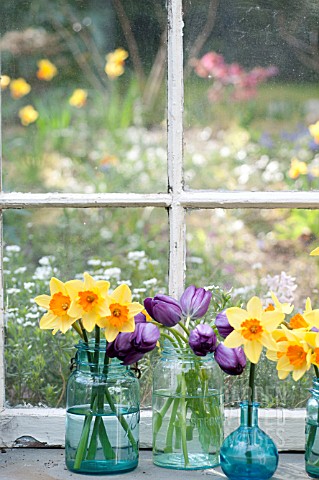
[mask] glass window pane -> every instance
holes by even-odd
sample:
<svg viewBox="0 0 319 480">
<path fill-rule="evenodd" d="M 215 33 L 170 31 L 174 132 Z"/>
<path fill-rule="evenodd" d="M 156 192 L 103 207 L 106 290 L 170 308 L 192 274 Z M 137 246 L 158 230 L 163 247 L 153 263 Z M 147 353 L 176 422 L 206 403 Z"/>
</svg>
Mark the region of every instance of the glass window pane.
<svg viewBox="0 0 319 480">
<path fill-rule="evenodd" d="M 282 303 L 288 302 L 294 305 L 294 312 L 286 317 L 287 321 L 294 314 L 304 312 L 307 296 L 311 299 L 313 309 L 319 308 L 318 272 L 319 263 L 317 258 L 309 255 L 312 250 L 319 245 L 319 237 L 318 224 L 319 212 L 315 210 L 285 210 L 281 209 L 267 210 L 246 209 L 236 210 L 227 210 L 217 209 L 212 211 L 190 211 L 187 216 L 187 275 L 186 285 L 210 286 L 214 294 L 209 319 L 213 321 L 222 303 L 222 294 L 229 293 L 232 297 L 226 306 L 246 305 L 248 300 L 255 295 L 261 298 L 265 306 L 272 302 L 270 291 L 274 292 Z M 258 364 L 258 378 L 259 400 L 264 406 L 294 408 L 303 407 L 308 396 L 307 389 L 311 383 L 312 370 L 299 382 L 294 382 L 291 377 L 283 382 L 278 380 L 275 363 L 266 360 Z M 244 378 L 227 378 L 226 398 L 228 405 L 245 398 L 240 394 L 249 383 Z"/>
<path fill-rule="evenodd" d="M 312 2 L 283 1 L 259 2 L 240 0 L 236 2 L 198 1 L 184 0 L 185 23 L 185 181 L 191 188 L 233 190 L 310 190 L 319 188 L 319 96 L 318 28 L 319 4 Z"/>
<path fill-rule="evenodd" d="M 75 355 L 73 346 L 79 338 L 70 331 L 64 335 L 57 333 L 54 337 L 50 330 L 39 330 L 39 320 L 45 311 L 31 301 L 36 295 L 49 294 L 49 280 L 53 275 L 64 282 L 76 278 L 83 278 L 83 272 L 87 271 L 96 279 L 108 280 L 112 291 L 121 283 L 127 283 L 132 290 L 134 301 L 142 302 L 148 296 L 153 296 L 159 291 L 167 294 L 167 266 L 168 248 L 167 215 L 165 209 L 154 209 L 149 207 L 144 209 L 126 209 L 123 216 L 123 209 L 60 209 L 18 210 L 6 211 L 4 215 L 5 228 L 4 267 L 6 332 L 6 398 L 9 406 L 26 405 L 45 405 L 54 407 L 63 406 L 66 381 L 68 377 L 70 359 Z M 152 358 L 149 354 L 140 366 L 142 373 L 142 397 L 144 405 L 150 402 L 150 377 Z"/>
<path fill-rule="evenodd" d="M 165 83 L 166 63 L 166 10 L 164 0 L 158 2 L 144 1 L 142 10 L 134 1 L 107 0 L 67 2 L 56 0 L 24 1 L 22 9 L 19 0 L 12 0 L 2 5 L 1 14 L 2 93 L 3 126 L 4 184 L 5 191 L 62 192 L 154 192 L 167 190 L 166 171 Z"/>
</svg>

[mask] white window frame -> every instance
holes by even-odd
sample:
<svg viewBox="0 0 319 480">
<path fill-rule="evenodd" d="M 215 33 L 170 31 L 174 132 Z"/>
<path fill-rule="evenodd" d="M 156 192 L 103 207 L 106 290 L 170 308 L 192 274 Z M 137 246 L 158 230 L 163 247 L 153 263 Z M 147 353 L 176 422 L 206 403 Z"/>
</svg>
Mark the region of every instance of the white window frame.
<svg viewBox="0 0 319 480">
<path fill-rule="evenodd" d="M 167 98 L 168 136 L 167 145 L 168 165 L 168 193 L 148 194 L 117 193 L 99 194 L 81 194 L 55 193 L 43 194 L 21 193 L 0 193 L 0 247 L 1 259 L 3 255 L 2 231 L 3 227 L 2 210 L 36 208 L 98 208 L 133 207 L 141 208 L 149 206 L 169 209 L 169 293 L 176 298 L 182 293 L 184 287 L 186 248 L 186 233 L 185 218 L 187 209 L 237 209 L 310 208 L 315 209 L 319 208 L 319 192 L 232 192 L 185 190 L 183 175 L 183 31 L 182 0 L 168 0 L 168 41 L 167 45 L 168 65 L 168 94 Z M 15 408 L 9 409 L 5 407 L 4 323 L 3 274 L 1 261 L 0 292 L 0 446 L 5 447 L 19 446 L 25 444 L 21 437 L 33 437 L 39 444 L 55 446 L 64 444 L 64 426 L 65 414 L 64 409 L 38 408 Z M 304 410 L 277 409 L 279 410 L 261 410 L 260 414 L 263 427 L 275 440 L 280 450 L 304 450 Z M 145 410 L 142 414 L 141 431 L 141 447 L 151 447 L 151 413 Z M 226 411 L 226 433 L 237 427 L 238 411 Z"/>
</svg>

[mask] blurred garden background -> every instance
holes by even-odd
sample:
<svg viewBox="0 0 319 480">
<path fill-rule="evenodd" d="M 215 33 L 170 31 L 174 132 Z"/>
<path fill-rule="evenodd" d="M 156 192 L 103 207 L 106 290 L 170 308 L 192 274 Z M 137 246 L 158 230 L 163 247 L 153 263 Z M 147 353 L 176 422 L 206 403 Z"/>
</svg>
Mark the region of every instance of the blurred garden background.
<svg viewBox="0 0 319 480">
<path fill-rule="evenodd" d="M 3 167 L 3 191 L 96 193 L 101 192 L 167 192 L 166 124 L 167 14 L 164 0 L 78 0 L 74 1 L 10 0 L 1 5 L 0 25 Z M 184 168 L 186 189 L 243 190 L 260 191 L 317 190 L 319 185 L 319 6 L 315 1 L 277 0 L 258 1 L 252 0 L 184 0 L 184 76 L 185 80 L 184 137 Z M 52 274 L 65 281 L 87 270 L 97 278 L 109 280 L 113 289 L 122 281 L 130 282 L 135 298 L 140 301 L 159 292 L 167 293 L 168 228 L 166 211 L 149 207 L 142 209 L 99 209 L 48 209 L 12 210 L 4 213 L 6 329 L 7 400 L 9 406 L 22 405 L 63 406 L 69 360 L 73 353 L 73 335 L 59 336 L 37 328 L 41 313 L 31 298 L 47 291 Z M 218 210 L 189 211 L 187 217 L 187 262 L 186 283 L 211 288 L 214 294 L 209 320 L 223 307 L 244 302 L 256 292 L 267 303 L 273 290 L 281 301 L 290 301 L 303 312 L 306 297 L 311 296 L 314 308 L 319 308 L 318 281 L 318 262 L 308 254 L 319 242 L 318 212 L 310 210 Z M 267 363 L 259 375 L 262 406 L 297 407 L 304 405 L 310 380 L 277 382 L 275 366 Z M 141 365 L 144 405 L 149 404 L 151 357 Z M 227 379 L 228 393 L 240 392 L 241 379 Z M 237 400 L 228 396 L 225 401 L 230 405 Z"/>
</svg>

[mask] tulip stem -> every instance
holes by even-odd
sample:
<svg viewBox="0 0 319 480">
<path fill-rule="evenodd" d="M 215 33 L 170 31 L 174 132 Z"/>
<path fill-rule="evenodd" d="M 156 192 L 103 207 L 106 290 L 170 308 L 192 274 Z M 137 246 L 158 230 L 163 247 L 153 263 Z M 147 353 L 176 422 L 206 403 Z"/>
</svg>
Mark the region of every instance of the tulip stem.
<svg viewBox="0 0 319 480">
<path fill-rule="evenodd" d="M 75 322 L 72 324 L 72 328 L 79 334 L 82 339 L 84 339 L 83 333 L 80 327 L 77 322 Z"/>
<path fill-rule="evenodd" d="M 179 345 L 175 342 L 173 338 L 167 334 L 163 332 L 161 332 L 161 336 L 167 339 L 171 342 L 174 347 L 178 349 L 179 347 Z"/>
<path fill-rule="evenodd" d="M 174 335 L 176 339 L 179 343 L 182 348 L 183 346 L 184 345 L 180 342 L 182 341 L 186 344 L 188 344 L 188 340 L 179 332 L 177 331 L 172 328 L 168 330 Z"/>
<path fill-rule="evenodd" d="M 190 317 L 188 317 L 186 323 L 186 325 L 184 325 L 181 321 L 178 325 L 184 330 L 184 332 L 187 334 L 188 338 L 190 333 L 188 328 L 189 327 L 189 323 Z"/>
</svg>

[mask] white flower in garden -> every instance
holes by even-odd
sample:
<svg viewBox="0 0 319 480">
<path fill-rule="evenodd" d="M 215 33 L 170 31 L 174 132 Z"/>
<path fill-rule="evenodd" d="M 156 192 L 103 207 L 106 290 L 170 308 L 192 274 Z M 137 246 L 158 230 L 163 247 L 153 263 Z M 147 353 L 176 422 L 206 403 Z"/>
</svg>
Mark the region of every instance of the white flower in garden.
<svg viewBox="0 0 319 480">
<path fill-rule="evenodd" d="M 9 245 L 5 247 L 5 250 L 8 252 L 12 252 L 17 253 L 21 251 L 21 248 L 17 245 Z"/>
</svg>

